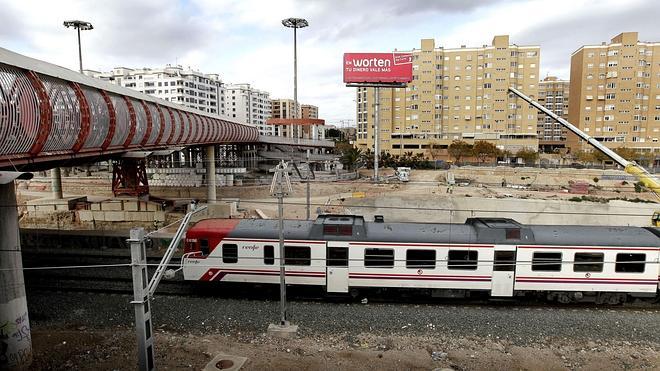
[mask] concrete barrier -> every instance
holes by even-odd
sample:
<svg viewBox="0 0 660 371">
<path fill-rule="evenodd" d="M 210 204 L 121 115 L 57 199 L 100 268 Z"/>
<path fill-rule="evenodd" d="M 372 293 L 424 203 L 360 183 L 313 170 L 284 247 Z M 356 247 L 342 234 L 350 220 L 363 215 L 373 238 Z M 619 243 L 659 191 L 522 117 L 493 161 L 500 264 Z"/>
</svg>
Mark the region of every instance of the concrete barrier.
<svg viewBox="0 0 660 371">
<path fill-rule="evenodd" d="M 389 197 L 377 198 L 347 199 L 344 205 L 350 208 L 354 214 L 361 215 L 370 220 L 376 215 L 384 215 L 386 221 L 437 222 L 438 223 L 464 223 L 468 217 L 491 217 L 510 218 L 524 224 L 575 225 L 650 226 L 650 217 L 659 204 L 637 203 L 615 200 L 607 203 L 579 202 L 564 200 L 506 199 L 467 197 L 429 198 L 421 201 L 418 197 Z M 395 209 L 391 207 L 402 207 L 406 209 Z"/>
</svg>

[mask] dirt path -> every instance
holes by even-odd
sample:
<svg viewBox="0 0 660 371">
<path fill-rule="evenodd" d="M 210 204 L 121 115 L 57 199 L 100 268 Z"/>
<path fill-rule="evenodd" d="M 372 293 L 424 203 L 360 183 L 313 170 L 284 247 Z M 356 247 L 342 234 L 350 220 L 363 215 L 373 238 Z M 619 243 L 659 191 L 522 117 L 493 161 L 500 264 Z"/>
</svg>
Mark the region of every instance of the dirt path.
<svg viewBox="0 0 660 371">
<path fill-rule="evenodd" d="M 287 340 L 272 338 L 264 334 L 227 336 L 183 334 L 158 329 L 155 336 L 156 364 L 159 369 L 201 369 L 219 353 L 247 357 L 243 370 L 428 370 L 445 368 L 459 370 L 563 370 L 567 369 L 596 370 L 639 369 L 660 370 L 660 350 L 654 344 L 611 343 L 599 341 L 576 343 L 562 341 L 516 346 L 496 339 L 411 336 L 397 336 L 387 337 L 364 334 L 322 338 L 310 336 Z M 58 328 L 44 328 L 33 331 L 34 361 L 32 369 L 128 370 L 134 369 L 136 357 L 134 332 L 129 328 L 100 329 L 96 330 L 81 327 L 76 329 Z"/>
</svg>

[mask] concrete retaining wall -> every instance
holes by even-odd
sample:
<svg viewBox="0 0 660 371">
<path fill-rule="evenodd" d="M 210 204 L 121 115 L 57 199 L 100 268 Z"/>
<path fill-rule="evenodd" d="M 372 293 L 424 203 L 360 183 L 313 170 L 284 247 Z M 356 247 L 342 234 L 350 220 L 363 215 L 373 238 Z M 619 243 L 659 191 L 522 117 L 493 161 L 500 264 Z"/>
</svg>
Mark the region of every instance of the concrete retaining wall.
<svg viewBox="0 0 660 371">
<path fill-rule="evenodd" d="M 417 222 L 462 223 L 469 217 L 496 217 L 511 218 L 523 224 L 592 225 L 649 226 L 653 211 L 660 208 L 659 204 L 637 203 L 622 201 L 610 201 L 609 203 L 575 202 L 563 200 L 499 199 L 455 196 L 450 198 L 420 200 L 419 197 L 394 197 L 347 199 L 345 204 L 353 214 L 364 215 L 366 219 L 373 220 L 373 215 L 384 215 L 386 221 L 413 221 Z M 375 208 L 352 207 L 358 205 L 372 206 Z M 392 209 L 388 207 L 404 207 L 409 209 Z"/>
</svg>

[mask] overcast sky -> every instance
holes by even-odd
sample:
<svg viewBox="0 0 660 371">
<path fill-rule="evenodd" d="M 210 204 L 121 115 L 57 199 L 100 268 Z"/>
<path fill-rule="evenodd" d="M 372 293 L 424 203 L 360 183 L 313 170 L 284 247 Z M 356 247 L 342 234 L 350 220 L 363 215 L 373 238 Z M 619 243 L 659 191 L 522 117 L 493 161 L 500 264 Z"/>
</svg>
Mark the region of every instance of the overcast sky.
<svg viewBox="0 0 660 371">
<path fill-rule="evenodd" d="M 305 17 L 311 26 L 299 31 L 299 102 L 320 106 L 320 116 L 333 123 L 341 119 L 354 119 L 354 89 L 343 86 L 341 69 L 343 52 L 374 52 L 419 48 L 421 38 L 436 38 L 436 46 L 452 47 L 489 45 L 494 35 L 509 34 L 511 43 L 541 46 L 540 76 L 553 75 L 568 79 L 571 53 L 582 45 L 607 41 L 620 32 L 637 30 L 642 41 L 660 41 L 660 29 L 655 22 L 660 15 L 660 0 L 522 0 L 518 1 L 438 0 L 288 0 L 284 1 L 230 0 L 148 0 L 74 1 L 0 0 L 0 46 L 30 56 L 78 70 L 76 32 L 61 25 L 65 19 L 79 19 L 93 23 L 95 30 L 83 32 L 83 68 L 106 71 L 116 66 L 135 67 L 158 67 L 176 63 L 208 73 L 219 73 L 226 83 L 246 82 L 269 92 L 273 98 L 293 98 L 292 31 L 281 26 L 281 19 L 289 17 Z"/>
</svg>

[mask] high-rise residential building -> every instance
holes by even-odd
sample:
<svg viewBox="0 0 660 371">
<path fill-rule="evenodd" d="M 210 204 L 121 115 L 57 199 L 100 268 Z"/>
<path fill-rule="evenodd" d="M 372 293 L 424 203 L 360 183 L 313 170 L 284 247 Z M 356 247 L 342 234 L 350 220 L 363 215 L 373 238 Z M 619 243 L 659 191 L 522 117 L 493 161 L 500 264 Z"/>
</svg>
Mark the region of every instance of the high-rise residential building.
<svg viewBox="0 0 660 371">
<path fill-rule="evenodd" d="M 289 122 L 279 121 L 281 119 L 285 120 L 294 119 L 294 99 L 271 99 L 271 124 L 274 128 L 274 135 L 278 136 L 295 138 L 324 139 L 324 120 L 318 120 L 318 107 L 313 105 L 304 104 L 298 103 L 298 112 L 295 118 L 303 120 L 307 122 L 295 124 Z"/>
<path fill-rule="evenodd" d="M 167 65 L 163 68 L 153 69 L 149 68 L 135 69 L 123 67 L 116 67 L 110 72 L 102 72 L 90 70 L 83 71 L 86 75 L 104 80 L 173 102 L 213 114 L 225 115 L 225 90 L 222 82 L 218 74 L 206 74 L 190 69 L 184 69 L 180 66 Z"/>
<path fill-rule="evenodd" d="M 274 130 L 272 125 L 265 125 L 271 114 L 271 102 L 269 93 L 252 87 L 248 84 L 229 84 L 225 86 L 226 90 L 226 116 L 237 121 L 256 125 L 259 129 L 260 135 L 274 135 Z"/>
<path fill-rule="evenodd" d="M 562 80 L 552 76 L 548 76 L 539 82 L 538 98 L 537 101 L 542 105 L 552 111 L 557 115 L 568 120 L 568 111 L 570 84 L 568 80 Z M 552 153 L 558 150 L 566 147 L 566 141 L 567 129 L 550 117 L 541 112 L 538 112 L 538 122 L 537 129 L 539 144 L 539 151 L 546 153 Z"/>
<path fill-rule="evenodd" d="M 648 152 L 660 152 L 660 53 L 660 42 L 645 42 L 639 41 L 637 32 L 625 32 L 616 36 L 608 43 L 582 46 L 572 54 L 571 59 L 569 110 L 568 120 L 586 133 L 609 147 L 625 147 Z M 566 143 L 573 151 L 589 149 L 589 145 L 570 132 Z"/>
<path fill-rule="evenodd" d="M 318 114 L 318 107 L 313 105 L 303 104 L 302 104 L 300 108 L 301 110 L 301 118 L 309 118 L 316 119 L 319 117 Z"/>
<path fill-rule="evenodd" d="M 495 36 L 491 46 L 450 48 L 436 47 L 434 39 L 421 39 L 421 49 L 413 49 L 413 81 L 405 88 L 380 88 L 380 150 L 396 154 L 410 152 L 428 155 L 431 147 L 438 149 L 433 156 L 448 158 L 447 147 L 455 140 L 462 140 L 472 143 L 479 140 L 491 141 L 500 148 L 514 153 L 522 148 L 537 149 L 537 111 L 522 100 L 508 93 L 508 87 L 513 86 L 530 96 L 537 97 L 540 50 L 539 46 L 520 46 L 509 43 L 509 36 Z M 357 88 L 357 148 L 373 148 L 374 120 L 374 88 Z"/>
<path fill-rule="evenodd" d="M 294 101 L 291 99 L 271 99 L 271 117 L 273 118 L 290 119 L 294 117 L 293 113 L 294 111 Z M 301 117 L 301 108 L 302 104 L 298 103 L 298 112 L 299 114 L 295 116 L 299 118 Z"/>
</svg>

